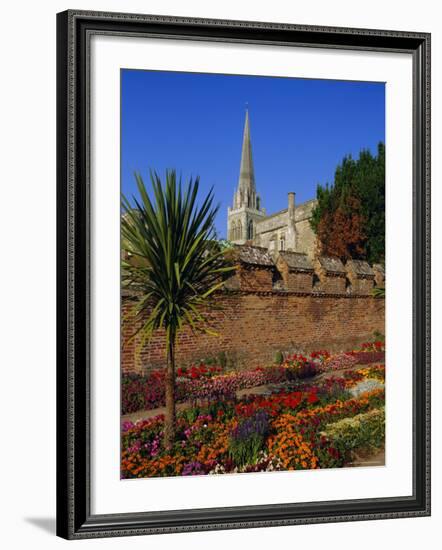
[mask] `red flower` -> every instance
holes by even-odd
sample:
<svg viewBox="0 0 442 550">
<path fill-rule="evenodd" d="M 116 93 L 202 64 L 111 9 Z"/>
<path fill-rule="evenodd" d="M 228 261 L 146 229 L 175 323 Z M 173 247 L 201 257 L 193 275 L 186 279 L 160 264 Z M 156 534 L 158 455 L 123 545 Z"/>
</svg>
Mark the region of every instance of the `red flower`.
<svg viewBox="0 0 442 550">
<path fill-rule="evenodd" d="M 309 404 L 313 404 L 319 401 L 319 399 L 315 392 L 310 392 L 308 396 L 307 401 Z"/>
</svg>

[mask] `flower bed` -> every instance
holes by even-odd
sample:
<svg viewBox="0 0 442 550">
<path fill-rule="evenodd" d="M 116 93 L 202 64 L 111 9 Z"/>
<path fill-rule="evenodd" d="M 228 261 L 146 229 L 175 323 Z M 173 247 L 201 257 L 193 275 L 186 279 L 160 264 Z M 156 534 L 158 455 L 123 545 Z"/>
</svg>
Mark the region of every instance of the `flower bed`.
<svg viewBox="0 0 442 550">
<path fill-rule="evenodd" d="M 385 436 L 385 411 L 383 407 L 379 409 L 374 409 L 350 418 L 345 418 L 333 424 L 325 426 L 325 437 L 332 441 L 335 447 L 346 460 L 352 460 L 354 449 L 369 451 L 376 449 L 383 444 Z"/>
<path fill-rule="evenodd" d="M 357 364 L 366 364 L 384 361 L 385 357 L 385 342 L 381 341 L 376 341 L 372 342 L 367 342 L 362 344 L 360 350 L 354 350 L 348 353 L 352 355 L 356 360 Z"/>
<path fill-rule="evenodd" d="M 351 352 L 352 356 L 355 360 L 355 364 L 369 364 L 377 362 L 384 361 L 385 357 L 385 351 L 354 351 L 356 352 Z"/>
<path fill-rule="evenodd" d="M 320 373 L 328 371 L 351 369 L 357 364 L 366 364 L 382 360 L 384 355 L 383 346 L 381 342 L 362 344 L 361 349 L 332 355 L 326 350 L 314 351 L 308 355 L 298 354 L 290 354 L 285 357 L 280 365 L 261 366 L 251 370 L 226 373 L 219 365 L 194 364 L 187 368 L 181 367 L 177 369 L 176 388 L 176 402 L 189 401 L 193 403 L 200 401 L 229 400 L 234 398 L 237 391 L 265 385 L 299 381 L 313 377 Z M 133 374 L 125 375 L 122 380 L 122 414 L 127 414 L 142 410 L 154 409 L 165 406 L 165 369 L 153 371 L 145 376 Z"/>
<path fill-rule="evenodd" d="M 192 364 L 189 368 L 183 367 L 179 367 L 177 370 L 177 377 L 179 377 L 191 379 L 210 378 L 222 372 L 222 367 L 215 365 L 206 365 L 203 363 L 198 364 Z"/>
<path fill-rule="evenodd" d="M 170 450 L 163 447 L 163 425 L 164 419 L 163 415 L 135 423 L 127 422 L 123 425 L 121 474 L 122 478 L 186 475 L 201 475 L 223 473 L 325 468 L 343 466 L 349 458 L 349 452 L 360 446 L 366 447 L 382 445 L 385 394 L 382 389 L 362 394 L 358 398 L 336 399 L 331 389 L 338 383 L 341 392 L 356 382 L 354 377 L 336 377 L 332 384 L 327 383 L 317 386 L 302 382 L 298 391 L 280 392 L 266 396 L 250 395 L 242 399 L 218 401 L 181 412 L 178 416 L 176 441 Z M 372 374 L 361 372 L 360 377 Z M 382 372 L 380 366 L 375 371 Z"/>
<path fill-rule="evenodd" d="M 273 366 L 264 368 L 258 368 L 254 370 L 221 375 L 192 377 L 176 377 L 176 402 L 204 400 L 223 400 L 233 398 L 237 390 L 250 388 L 271 383 L 278 383 L 287 380 L 289 371 L 280 366 Z M 140 410 L 157 408 L 165 405 L 165 370 L 151 372 L 148 376 L 130 375 L 123 378 L 122 387 L 122 415 Z"/>
</svg>

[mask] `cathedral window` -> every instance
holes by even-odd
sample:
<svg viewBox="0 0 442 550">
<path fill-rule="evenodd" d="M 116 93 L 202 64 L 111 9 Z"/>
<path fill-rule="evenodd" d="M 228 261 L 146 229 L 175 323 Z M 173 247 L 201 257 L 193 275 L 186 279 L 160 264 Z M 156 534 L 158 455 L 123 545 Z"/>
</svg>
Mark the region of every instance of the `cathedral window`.
<svg viewBox="0 0 442 550">
<path fill-rule="evenodd" d="M 248 224 L 247 238 L 248 240 L 252 240 L 254 237 L 254 231 L 253 222 L 251 219 Z"/>
</svg>

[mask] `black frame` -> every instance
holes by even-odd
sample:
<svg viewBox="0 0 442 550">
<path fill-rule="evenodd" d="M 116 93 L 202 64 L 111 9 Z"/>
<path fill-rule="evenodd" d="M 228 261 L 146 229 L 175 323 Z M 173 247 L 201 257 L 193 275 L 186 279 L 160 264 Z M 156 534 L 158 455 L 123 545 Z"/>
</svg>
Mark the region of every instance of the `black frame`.
<svg viewBox="0 0 442 550">
<path fill-rule="evenodd" d="M 71 539 L 223 529 L 422 516 L 430 515 L 430 177 L 430 35 L 426 33 L 324 27 L 254 22 L 196 19 L 160 16 L 93 12 L 70 10 L 57 14 L 57 255 L 57 535 Z M 413 240 L 413 357 L 414 389 L 413 472 L 414 490 L 412 496 L 325 502 L 113 514 L 95 516 L 90 514 L 89 443 L 89 309 L 90 305 L 89 282 L 89 101 L 88 79 L 90 37 L 94 34 L 144 35 L 176 39 L 202 40 L 411 53 L 413 58 Z"/>
</svg>

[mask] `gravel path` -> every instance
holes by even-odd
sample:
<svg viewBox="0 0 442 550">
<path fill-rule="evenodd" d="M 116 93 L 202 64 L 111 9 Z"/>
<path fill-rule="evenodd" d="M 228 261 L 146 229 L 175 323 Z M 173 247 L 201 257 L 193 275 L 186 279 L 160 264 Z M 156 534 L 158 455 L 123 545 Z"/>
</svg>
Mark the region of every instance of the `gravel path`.
<svg viewBox="0 0 442 550">
<path fill-rule="evenodd" d="M 358 382 L 356 385 L 349 389 L 349 393 L 354 397 L 359 397 L 362 393 L 378 389 L 382 389 L 386 386 L 381 381 L 377 379 L 372 378 L 368 379 Z"/>
<path fill-rule="evenodd" d="M 353 467 L 366 467 L 385 466 L 385 449 L 377 450 L 373 455 L 366 457 L 358 457 L 352 462 L 346 466 Z"/>
</svg>

